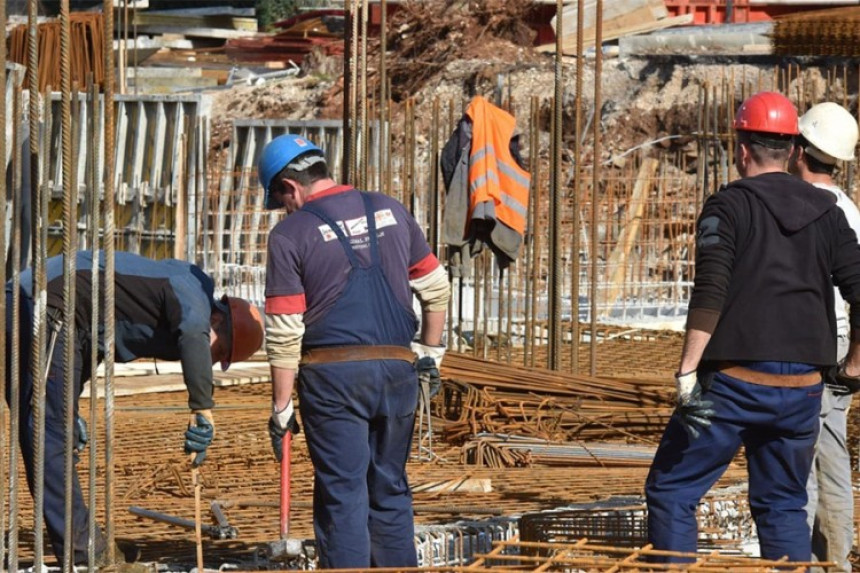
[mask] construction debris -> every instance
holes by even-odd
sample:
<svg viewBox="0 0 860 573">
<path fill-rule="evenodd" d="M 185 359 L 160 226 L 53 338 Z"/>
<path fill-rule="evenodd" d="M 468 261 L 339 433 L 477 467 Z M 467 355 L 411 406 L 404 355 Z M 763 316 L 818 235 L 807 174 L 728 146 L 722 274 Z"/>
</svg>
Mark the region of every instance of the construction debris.
<svg viewBox="0 0 860 573">
<path fill-rule="evenodd" d="M 343 51 L 344 10 L 324 10 L 310 11 L 273 25 L 280 30 L 274 34 L 256 37 L 248 37 L 232 39 L 225 44 L 225 52 L 234 62 L 273 62 L 299 65 L 311 52 L 318 51 L 324 56 L 341 55 Z"/>
</svg>

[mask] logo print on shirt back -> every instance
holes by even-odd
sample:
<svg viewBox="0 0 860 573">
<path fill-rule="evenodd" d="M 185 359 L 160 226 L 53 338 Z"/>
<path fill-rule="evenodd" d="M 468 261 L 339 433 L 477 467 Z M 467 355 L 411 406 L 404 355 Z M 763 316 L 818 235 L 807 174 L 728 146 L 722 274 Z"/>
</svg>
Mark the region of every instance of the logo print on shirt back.
<svg viewBox="0 0 860 573">
<path fill-rule="evenodd" d="M 363 216 L 359 218 L 336 222 L 347 237 L 353 237 L 366 235 L 368 231 L 367 226 L 366 217 Z M 390 209 L 383 209 L 375 212 L 375 220 L 377 229 L 397 225 L 396 219 Z M 327 224 L 323 224 L 317 227 L 326 242 L 337 239 L 337 236 Z"/>
</svg>

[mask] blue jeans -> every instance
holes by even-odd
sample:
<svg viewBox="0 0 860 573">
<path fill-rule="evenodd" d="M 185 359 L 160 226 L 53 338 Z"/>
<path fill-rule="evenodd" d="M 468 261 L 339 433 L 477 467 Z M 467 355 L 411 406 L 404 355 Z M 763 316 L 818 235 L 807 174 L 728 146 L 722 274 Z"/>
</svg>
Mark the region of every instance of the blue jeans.
<svg viewBox="0 0 860 573">
<path fill-rule="evenodd" d="M 779 559 L 787 556 L 790 561 L 810 561 L 810 533 L 804 508 L 807 501 L 806 484 L 813 458 L 815 442 L 818 434 L 822 384 L 799 388 L 788 388 L 754 385 L 717 372 L 703 398 L 712 401 L 715 412 L 711 426 L 703 428 L 699 438 L 691 441 L 676 414 L 670 419 L 646 480 L 649 538 L 655 549 L 694 553 L 697 547 L 696 507 L 701 499 L 724 472 L 740 447 L 744 446 L 748 463 L 750 508 L 758 530 L 762 559 Z M 690 559 L 666 558 L 665 561 L 690 561 Z"/>
</svg>

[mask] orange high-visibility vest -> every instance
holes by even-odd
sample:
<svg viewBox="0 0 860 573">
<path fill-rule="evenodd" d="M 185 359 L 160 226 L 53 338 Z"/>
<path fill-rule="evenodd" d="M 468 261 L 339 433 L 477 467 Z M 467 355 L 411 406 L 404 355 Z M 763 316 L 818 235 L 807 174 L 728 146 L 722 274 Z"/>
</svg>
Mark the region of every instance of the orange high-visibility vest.
<svg viewBox="0 0 860 573">
<path fill-rule="evenodd" d="M 510 144 L 516 128 L 516 120 L 511 114 L 495 106 L 482 97 L 476 96 L 465 111 L 472 122 L 472 138 L 469 162 L 469 175 L 470 195 L 468 221 L 472 220 L 476 209 L 481 213 L 493 212 L 497 220 L 522 235 L 526 228 L 530 179 L 530 174 L 519 166 L 510 151 Z"/>
</svg>

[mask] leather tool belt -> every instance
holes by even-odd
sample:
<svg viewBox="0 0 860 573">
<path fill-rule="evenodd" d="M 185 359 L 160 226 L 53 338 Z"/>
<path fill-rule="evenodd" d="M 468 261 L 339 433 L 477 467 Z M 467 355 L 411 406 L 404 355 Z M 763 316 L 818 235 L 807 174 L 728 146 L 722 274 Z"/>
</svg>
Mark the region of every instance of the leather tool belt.
<svg viewBox="0 0 860 573">
<path fill-rule="evenodd" d="M 718 368 L 718 371 L 733 378 L 746 382 L 754 384 L 777 387 L 806 387 L 816 385 L 822 381 L 822 375 L 818 370 L 803 374 L 781 374 L 762 372 L 754 370 L 732 363 L 721 363 Z"/>
<path fill-rule="evenodd" d="M 408 347 L 389 345 L 353 345 L 349 346 L 316 348 L 303 352 L 299 365 L 302 366 L 312 364 L 357 361 L 382 360 L 403 360 L 411 363 L 415 361 L 416 357 L 415 353 Z"/>
</svg>

